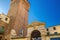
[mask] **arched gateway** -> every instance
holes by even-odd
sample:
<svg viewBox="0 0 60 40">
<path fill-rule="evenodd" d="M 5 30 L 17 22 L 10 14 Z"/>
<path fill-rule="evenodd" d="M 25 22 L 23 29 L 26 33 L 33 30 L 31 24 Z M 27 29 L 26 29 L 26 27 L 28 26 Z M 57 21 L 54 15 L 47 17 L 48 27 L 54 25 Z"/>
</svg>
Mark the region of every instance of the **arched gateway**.
<svg viewBox="0 0 60 40">
<path fill-rule="evenodd" d="M 31 34 L 31 40 L 41 40 L 41 35 L 40 31 L 36 30 L 34 30 Z"/>
</svg>

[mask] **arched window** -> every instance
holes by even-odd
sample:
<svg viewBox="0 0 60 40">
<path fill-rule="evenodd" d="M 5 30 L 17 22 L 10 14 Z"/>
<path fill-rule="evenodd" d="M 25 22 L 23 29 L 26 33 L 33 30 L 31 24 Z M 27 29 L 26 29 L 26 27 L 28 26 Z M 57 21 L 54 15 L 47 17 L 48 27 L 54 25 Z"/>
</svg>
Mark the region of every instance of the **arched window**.
<svg viewBox="0 0 60 40">
<path fill-rule="evenodd" d="M 53 27 L 54 30 L 57 30 L 55 29 L 57 28 Z"/>
<path fill-rule="evenodd" d="M 48 31 L 49 31 L 48 27 L 47 30 Z"/>
<path fill-rule="evenodd" d="M 5 21 L 9 20 L 7 19 L 9 18 L 5 18 Z"/>
</svg>

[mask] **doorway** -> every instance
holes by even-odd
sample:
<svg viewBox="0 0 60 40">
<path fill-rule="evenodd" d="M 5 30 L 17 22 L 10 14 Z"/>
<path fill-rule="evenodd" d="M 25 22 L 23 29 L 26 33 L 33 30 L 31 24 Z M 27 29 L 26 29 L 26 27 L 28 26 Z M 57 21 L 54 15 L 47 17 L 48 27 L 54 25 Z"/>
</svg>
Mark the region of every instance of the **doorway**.
<svg viewBox="0 0 60 40">
<path fill-rule="evenodd" d="M 39 30 L 34 30 L 31 34 L 31 40 L 41 40 L 41 34 Z"/>
</svg>

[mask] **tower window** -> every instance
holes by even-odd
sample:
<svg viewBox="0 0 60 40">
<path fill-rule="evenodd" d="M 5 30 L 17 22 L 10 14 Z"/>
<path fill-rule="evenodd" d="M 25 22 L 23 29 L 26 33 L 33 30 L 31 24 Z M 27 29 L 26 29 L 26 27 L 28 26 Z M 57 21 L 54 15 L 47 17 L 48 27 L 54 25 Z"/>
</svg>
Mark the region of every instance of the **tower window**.
<svg viewBox="0 0 60 40">
<path fill-rule="evenodd" d="M 47 35 L 50 35 L 50 32 L 47 32 Z"/>
<path fill-rule="evenodd" d="M 54 30 L 57 30 L 55 29 L 57 28 L 53 27 Z"/>
<path fill-rule="evenodd" d="M 10 0 L 12 1 L 14 0 Z"/>
<path fill-rule="evenodd" d="M 48 31 L 49 31 L 48 27 L 47 30 Z"/>
<path fill-rule="evenodd" d="M 53 33 L 56 35 L 59 33 L 55 32 Z"/>
<path fill-rule="evenodd" d="M 6 22 L 8 19 L 9 18 L 5 18 Z"/>
</svg>

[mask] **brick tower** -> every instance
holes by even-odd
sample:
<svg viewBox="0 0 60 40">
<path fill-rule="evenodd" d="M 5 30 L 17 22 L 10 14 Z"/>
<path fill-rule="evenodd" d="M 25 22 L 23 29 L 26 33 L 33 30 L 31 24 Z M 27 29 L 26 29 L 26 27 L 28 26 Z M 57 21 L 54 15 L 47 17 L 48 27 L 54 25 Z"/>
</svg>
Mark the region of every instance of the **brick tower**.
<svg viewBox="0 0 60 40">
<path fill-rule="evenodd" d="M 10 8 L 8 12 L 8 15 L 10 18 L 9 30 L 8 28 L 10 34 L 11 29 L 15 29 L 15 30 L 18 36 L 19 35 L 21 34 L 21 31 L 23 31 L 23 37 L 26 37 L 27 31 L 28 19 L 28 11 L 30 6 L 28 2 L 28 0 L 11 0 Z"/>
</svg>

